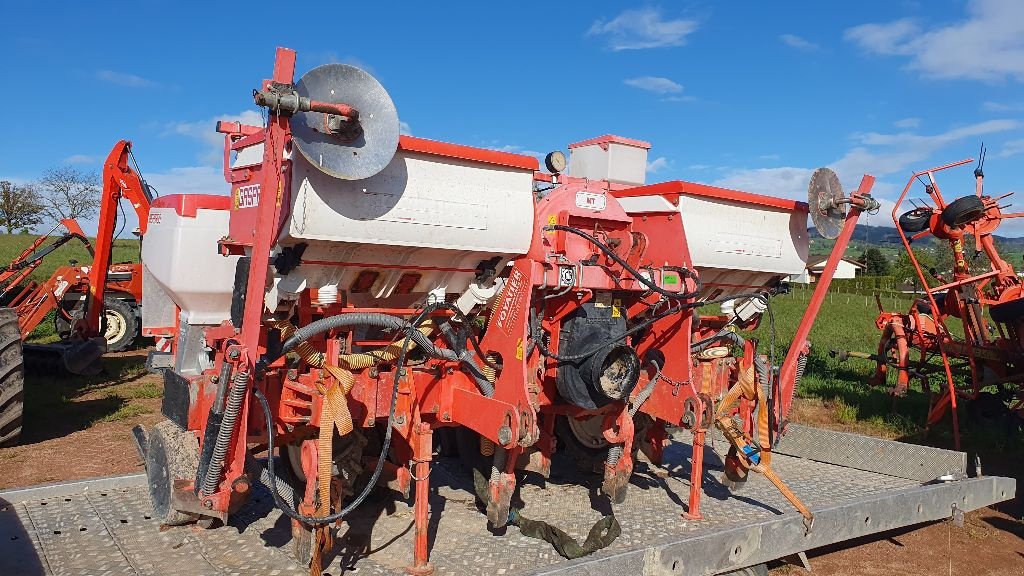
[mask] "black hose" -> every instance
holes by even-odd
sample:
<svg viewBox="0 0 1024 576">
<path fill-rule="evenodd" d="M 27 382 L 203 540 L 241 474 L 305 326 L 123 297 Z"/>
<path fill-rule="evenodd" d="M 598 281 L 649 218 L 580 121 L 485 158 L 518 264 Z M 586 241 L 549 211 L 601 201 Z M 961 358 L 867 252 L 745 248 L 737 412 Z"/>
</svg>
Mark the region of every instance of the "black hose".
<svg viewBox="0 0 1024 576">
<path fill-rule="evenodd" d="M 619 256 L 609 247 L 596 238 L 577 228 L 564 225 L 549 225 L 544 227 L 544 231 L 557 230 L 568 232 L 584 238 L 595 246 L 611 259 L 628 272 L 639 282 L 651 290 L 670 299 L 685 300 L 694 298 L 699 295 L 703 288 L 703 284 L 693 271 L 683 267 L 666 267 L 694 281 L 695 290 L 691 292 L 676 293 L 665 290 L 652 281 L 648 279 Z"/>
<path fill-rule="evenodd" d="M 377 483 L 390 447 L 399 387 L 406 354 L 415 334 L 419 333 L 416 329 L 435 308 L 428 304 L 409 325 L 396 362 L 391 401 L 389 408 L 388 421 L 380 454 L 375 468 L 367 484 L 359 495 L 340 511 L 321 517 L 306 516 L 285 502 L 277 491 L 277 480 L 274 470 L 273 445 L 274 431 L 272 414 L 268 401 L 258 386 L 252 386 L 252 391 L 264 412 L 267 429 L 267 469 L 271 492 L 276 506 L 291 518 L 308 525 L 321 525 L 336 521 L 347 515 L 364 501 Z"/>
<path fill-rule="evenodd" d="M 584 352 L 570 355 L 561 355 L 551 351 L 545 344 L 539 320 L 536 314 L 536 310 L 531 306 L 530 317 L 531 338 L 542 355 L 557 361 L 570 362 L 583 359 L 592 355 L 601 350 L 617 343 L 629 336 L 642 330 L 652 325 L 663 318 L 673 315 L 683 310 L 685 306 L 680 305 L 640 323 L 616 336 L 596 345 Z"/>
</svg>

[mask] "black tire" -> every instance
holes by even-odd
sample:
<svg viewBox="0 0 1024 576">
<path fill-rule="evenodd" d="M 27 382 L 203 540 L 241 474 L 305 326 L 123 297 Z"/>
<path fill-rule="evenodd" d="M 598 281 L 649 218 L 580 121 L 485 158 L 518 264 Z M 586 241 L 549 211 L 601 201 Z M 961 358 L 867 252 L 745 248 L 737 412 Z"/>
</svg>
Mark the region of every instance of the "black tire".
<svg viewBox="0 0 1024 576">
<path fill-rule="evenodd" d="M 946 206 L 941 215 L 943 222 L 947 225 L 953 227 L 959 227 L 970 223 L 980 218 L 984 215 L 985 209 L 984 202 L 977 196 L 971 195 L 958 198 Z"/>
<path fill-rule="evenodd" d="M 118 352 L 126 350 L 134 343 L 139 331 L 138 321 L 133 306 L 125 301 L 114 298 L 104 298 L 105 307 L 104 317 L 101 323 L 101 329 L 106 340 L 108 352 Z"/>
<path fill-rule="evenodd" d="M 21 334 L 16 311 L 8 308 L 0 308 L 0 447 L 16 443 L 22 430 L 24 398 L 24 364 Z"/>
<path fill-rule="evenodd" d="M 112 296 L 104 297 L 105 308 L 101 320 L 101 331 L 107 342 L 107 352 L 118 352 L 126 350 L 131 347 L 139 333 L 139 324 L 134 305 L 129 302 Z M 55 331 L 60 338 L 65 340 L 70 337 L 73 323 L 82 318 L 84 299 L 76 302 L 66 302 L 62 304 L 61 309 L 55 312 L 54 321 Z"/>
<path fill-rule="evenodd" d="M 915 233 L 925 230 L 929 227 L 930 220 L 932 212 L 929 208 L 911 210 L 901 215 L 898 220 L 899 226 L 904 232 Z"/>
<path fill-rule="evenodd" d="M 190 432 L 181 430 L 176 424 L 166 420 L 155 425 L 149 432 L 145 465 L 154 517 L 164 525 L 181 525 L 195 521 L 198 517 L 194 514 L 180 512 L 171 508 L 170 503 L 172 486 L 175 479 L 195 480 L 199 463 L 197 438 Z"/>
</svg>

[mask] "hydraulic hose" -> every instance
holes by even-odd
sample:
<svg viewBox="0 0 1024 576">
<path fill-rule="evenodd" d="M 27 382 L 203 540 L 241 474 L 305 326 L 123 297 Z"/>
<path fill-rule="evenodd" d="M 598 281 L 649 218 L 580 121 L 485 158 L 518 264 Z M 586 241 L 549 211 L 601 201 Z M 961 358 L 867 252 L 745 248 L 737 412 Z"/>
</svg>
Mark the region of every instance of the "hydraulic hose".
<svg viewBox="0 0 1024 576">
<path fill-rule="evenodd" d="M 695 289 L 691 292 L 677 293 L 666 290 L 647 278 L 618 255 L 614 250 L 593 236 L 577 228 L 564 225 L 549 225 L 542 228 L 546 231 L 555 230 L 568 232 L 581 237 L 591 243 L 630 274 L 639 282 L 651 290 L 667 298 L 678 300 L 685 300 L 697 297 L 703 289 L 703 284 L 697 275 L 693 271 L 683 267 L 671 267 L 670 269 L 678 272 L 682 275 L 691 279 L 695 285 Z"/>
<path fill-rule="evenodd" d="M 303 344 L 313 337 L 331 330 L 361 326 L 371 326 L 396 331 L 409 331 L 412 324 L 399 317 L 382 313 L 343 313 L 312 322 L 294 331 L 284 342 L 279 350 L 273 354 L 269 352 L 261 357 L 256 365 L 258 371 L 262 371 L 274 361 L 293 350 L 302 348 Z M 467 365 L 477 385 L 485 396 L 492 397 L 494 389 L 468 350 L 460 354 L 452 350 L 438 347 L 420 330 L 412 330 L 409 334 L 412 342 L 425 351 L 428 355 Z M 424 310 L 434 311 L 441 308 L 454 309 L 461 315 L 453 305 L 442 302 L 429 305 Z M 476 340 L 470 338 L 474 348 L 486 364 L 495 367 L 482 353 Z"/>
<path fill-rule="evenodd" d="M 683 310 L 685 306 L 676 306 L 663 313 L 648 319 L 627 330 L 620 334 L 592 347 L 584 352 L 568 355 L 561 355 L 550 350 L 544 342 L 539 320 L 536 315 L 536 310 L 531 307 L 530 311 L 531 339 L 542 355 L 557 361 L 568 362 L 580 360 L 587 357 L 632 335 L 652 325 L 659 320 L 677 313 Z"/>
<path fill-rule="evenodd" d="M 219 428 L 208 470 L 202 485 L 202 493 L 206 495 L 214 494 L 219 483 L 224 461 L 242 403 L 249 388 L 250 372 L 241 371 L 236 373 L 232 378 L 232 385 L 226 407 Z"/>
<path fill-rule="evenodd" d="M 432 304 L 427 306 L 404 329 L 406 334 L 397 359 L 385 434 L 377 464 L 367 484 L 356 498 L 341 510 L 335 513 L 320 517 L 307 516 L 297 511 L 295 507 L 285 502 L 278 490 L 276 476 L 274 472 L 274 438 L 273 415 L 268 401 L 257 385 L 251 388 L 264 413 L 267 430 L 267 452 L 270 457 L 267 460 L 267 475 L 275 505 L 291 518 L 308 525 L 321 525 L 337 521 L 350 513 L 364 501 L 377 483 L 384 465 L 391 441 L 401 373 L 409 347 L 418 332 L 415 328 L 438 306 Z M 367 316 L 388 316 L 382 314 L 368 313 Z M 296 334 L 316 323 L 316 321 L 299 330 Z M 307 339 L 320 332 L 307 333 Z M 326 318 L 318 322 L 331 319 Z"/>
</svg>

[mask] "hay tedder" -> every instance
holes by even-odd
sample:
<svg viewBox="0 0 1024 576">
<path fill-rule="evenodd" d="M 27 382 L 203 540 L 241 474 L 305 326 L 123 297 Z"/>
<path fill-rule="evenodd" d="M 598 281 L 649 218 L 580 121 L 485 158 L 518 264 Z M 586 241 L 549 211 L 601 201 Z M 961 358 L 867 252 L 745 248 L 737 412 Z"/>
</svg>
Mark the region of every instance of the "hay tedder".
<svg viewBox="0 0 1024 576">
<path fill-rule="evenodd" d="M 0 330 L 4 335 L 4 349 L 0 380 L 0 444 L 15 442 L 20 434 L 23 414 L 24 358 L 40 366 L 40 370 L 57 371 L 80 375 L 95 375 L 102 369 L 98 359 L 106 352 L 118 352 L 130 347 L 139 333 L 139 311 L 143 279 L 141 263 L 111 263 L 121 199 L 131 204 L 139 219 L 139 237 L 144 233 L 152 196 L 149 187 L 130 165 L 131 142 L 120 141 L 113 148 L 104 162 L 99 221 L 95 245 L 91 243 L 74 217 L 63 219 L 45 234 L 41 235 L 14 260 L 0 271 Z M 70 242 L 81 242 L 94 261 L 86 265 L 73 261 L 58 267 L 48 279 L 38 282 L 30 277 L 47 256 Z M 51 313 L 59 342 L 51 344 L 22 344 Z M 68 231 L 50 242 L 48 236 L 61 226 Z"/>
<path fill-rule="evenodd" d="M 795 390 L 807 361 L 809 331 L 860 213 L 875 208 L 870 175 L 847 197 L 833 171 L 820 169 L 810 181 L 809 204 L 680 181 L 645 184 L 647 143 L 614 135 L 585 140 L 546 156 L 546 171 L 531 157 L 401 135 L 395 106 L 385 89 L 365 71 L 341 63 L 316 67 L 295 80 L 295 52 L 278 48 L 272 75 L 252 92 L 267 118 L 263 127 L 221 121 L 229 196 L 165 195 L 150 208 L 144 251 L 143 331 L 170 348 L 150 361 L 164 368 L 163 422 L 136 433 L 147 474 L 94 481 L 75 487 L 0 493 L 23 526 L 79 521 L 83 527 L 6 541 L 16 522 L 0 520 L 0 569 L 4 548 L 43 542 L 10 568 L 30 572 L 32 559 L 46 557 L 44 572 L 133 571 L 137 573 L 327 573 L 496 574 L 711 574 L 727 572 L 876 531 L 931 520 L 1014 496 L 1012 479 L 990 478 L 924 485 L 939 475 L 966 471 L 963 454 L 816 430 L 787 422 Z M 807 256 L 807 215 L 837 243 L 782 365 L 751 336 L 785 277 L 803 270 Z M 902 454 L 909 465 L 882 467 L 878 450 Z M 410 508 L 398 507 L 390 491 L 412 500 Z"/>
<path fill-rule="evenodd" d="M 992 236 L 1004 219 L 1023 217 L 1024 213 L 1007 213 L 1001 204 L 1010 194 L 992 198 L 984 194 L 981 162 L 974 172 L 975 192 L 947 203 L 934 176 L 937 172 L 971 163 L 972 158 L 913 174 L 893 210 L 893 219 L 923 289 L 924 297 L 917 299 L 906 313 L 881 311 L 876 323 L 882 334 L 876 354 L 837 352 L 840 358 L 855 357 L 876 360 L 876 370 L 869 383 L 887 387 L 896 398 L 907 395 L 911 378 L 918 378 L 930 398 L 926 426 L 934 426 L 951 412 L 955 445 L 960 445 L 957 399 L 970 401 L 975 415 L 1000 420 L 1018 428 L 1024 420 L 1024 300 L 1022 283 L 1013 266 L 1001 257 Z M 911 247 L 913 241 L 932 236 L 946 243 L 954 256 L 949 278 L 934 268 L 925 271 Z M 915 182 L 922 182 L 928 200 L 900 214 L 902 204 Z M 974 263 L 983 255 L 987 270 L 979 271 Z M 948 328 L 951 321 L 960 323 L 962 336 Z M 939 383 L 933 387 L 930 377 L 938 376 Z M 964 243 L 973 241 L 973 250 Z"/>
</svg>

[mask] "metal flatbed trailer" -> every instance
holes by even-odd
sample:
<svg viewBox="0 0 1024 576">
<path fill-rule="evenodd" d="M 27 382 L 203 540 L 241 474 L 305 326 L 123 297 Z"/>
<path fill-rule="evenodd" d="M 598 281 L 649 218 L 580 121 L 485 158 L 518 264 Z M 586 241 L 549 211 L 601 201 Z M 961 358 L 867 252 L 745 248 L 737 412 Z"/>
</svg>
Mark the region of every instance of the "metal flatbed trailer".
<svg viewBox="0 0 1024 576">
<path fill-rule="evenodd" d="M 1015 479 L 1000 477 L 966 478 L 966 454 L 793 425 L 781 443 L 772 465 L 814 512 L 816 519 L 811 533 L 806 533 L 801 518 L 765 479 L 753 474 L 745 489 L 733 494 L 716 481 L 721 465 L 714 451 L 725 451 L 725 442 L 711 440 L 705 463 L 709 471 L 703 481 L 702 522 L 682 519 L 689 487 L 688 440 L 678 435 L 666 450 L 664 469 L 639 463 L 625 504 L 614 507 L 623 532 L 611 546 L 588 557 L 566 562 L 545 542 L 523 536 L 513 526 L 499 533 L 487 530 L 486 516 L 476 509 L 470 477 L 455 463 L 442 458 L 434 464 L 431 483 L 431 559 L 438 574 L 577 575 L 606 574 L 720 574 L 873 533 L 939 520 L 1015 497 Z M 193 526 L 163 529 L 151 518 L 145 475 L 130 475 L 0 492 L 0 575 L 241 574 L 307 575 L 308 570 L 291 559 L 289 521 L 272 506 L 269 492 L 258 486 L 246 507 L 232 517 L 229 526 L 208 530 Z M 412 546 L 412 507 L 383 496 L 369 501 L 350 516 L 341 530 L 327 574 L 403 574 Z M 545 482 L 525 481 L 520 491 L 526 517 L 549 521 L 581 539 L 600 515 L 607 499 L 596 497 L 597 485 L 562 484 L 555 476 Z M 961 479 L 936 481 L 949 473 Z"/>
</svg>

